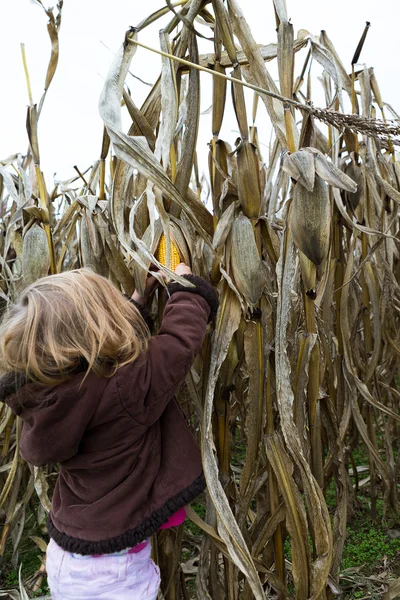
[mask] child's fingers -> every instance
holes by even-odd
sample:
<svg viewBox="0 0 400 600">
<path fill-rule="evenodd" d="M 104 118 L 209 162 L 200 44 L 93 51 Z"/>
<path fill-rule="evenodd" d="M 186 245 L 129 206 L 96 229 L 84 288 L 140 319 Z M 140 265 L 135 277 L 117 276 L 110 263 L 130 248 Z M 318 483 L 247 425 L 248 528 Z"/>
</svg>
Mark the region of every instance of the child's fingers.
<svg viewBox="0 0 400 600">
<path fill-rule="evenodd" d="M 175 270 L 175 272 L 179 275 L 188 275 L 192 273 L 191 270 L 191 268 L 187 265 L 185 263 L 181 262 L 182 263 L 178 264 Z"/>
</svg>

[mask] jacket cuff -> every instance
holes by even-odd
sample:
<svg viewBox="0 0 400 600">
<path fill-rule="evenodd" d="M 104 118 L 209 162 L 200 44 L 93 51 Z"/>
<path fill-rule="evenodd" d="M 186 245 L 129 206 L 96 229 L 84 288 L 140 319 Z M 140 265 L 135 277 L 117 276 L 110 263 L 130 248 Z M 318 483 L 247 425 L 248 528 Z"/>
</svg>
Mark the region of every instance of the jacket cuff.
<svg viewBox="0 0 400 600">
<path fill-rule="evenodd" d="M 186 287 L 177 282 L 172 282 L 168 284 L 168 291 L 170 295 L 179 292 L 195 293 L 203 297 L 207 302 L 210 308 L 209 322 L 211 322 L 217 313 L 219 302 L 218 296 L 215 289 L 205 280 L 201 277 L 198 276 L 192 275 L 183 275 L 184 278 L 197 287 Z"/>
<path fill-rule="evenodd" d="M 140 313 L 143 319 L 147 325 L 151 333 L 153 331 L 154 325 L 154 321 L 146 307 L 139 304 L 130 298 L 129 297 L 129 302 L 133 304 L 137 309 Z"/>
</svg>

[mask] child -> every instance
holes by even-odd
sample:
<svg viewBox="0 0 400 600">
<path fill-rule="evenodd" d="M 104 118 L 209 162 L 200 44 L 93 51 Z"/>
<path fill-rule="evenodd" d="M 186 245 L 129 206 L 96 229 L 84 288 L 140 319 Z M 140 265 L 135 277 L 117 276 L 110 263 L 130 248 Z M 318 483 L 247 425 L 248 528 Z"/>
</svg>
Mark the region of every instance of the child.
<svg viewBox="0 0 400 600">
<path fill-rule="evenodd" d="M 192 275 L 187 265 L 181 264 L 175 270 L 195 285 L 187 288 L 175 282 L 169 284 L 169 294 L 159 334 L 150 338 L 148 328 L 139 312 L 157 283 L 154 277 L 149 277 L 144 298 L 134 293 L 132 304 L 107 280 L 85 268 L 43 278 L 28 287 L 4 319 L 0 329 L 0 396 L 23 421 L 20 449 L 22 456 L 33 465 L 60 463 L 60 472 L 54 492 L 48 526 L 50 538 L 47 555 L 48 580 L 53 600 L 156 600 L 160 580 L 158 569 L 150 558 L 150 536 L 160 528 L 180 524 L 185 518 L 184 507 L 205 488 L 199 450 L 174 397 L 202 344 L 207 325 L 216 313 L 218 302 L 215 291 L 205 280 Z"/>
</svg>

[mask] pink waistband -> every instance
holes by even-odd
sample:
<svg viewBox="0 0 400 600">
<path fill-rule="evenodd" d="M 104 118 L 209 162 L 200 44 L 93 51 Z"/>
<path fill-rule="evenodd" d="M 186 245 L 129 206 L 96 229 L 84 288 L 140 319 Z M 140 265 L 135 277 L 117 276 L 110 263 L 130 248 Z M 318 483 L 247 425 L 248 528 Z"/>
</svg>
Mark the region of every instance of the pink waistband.
<svg viewBox="0 0 400 600">
<path fill-rule="evenodd" d="M 140 543 L 137 545 L 129 549 L 128 554 L 134 554 L 138 553 L 147 547 L 148 541 L 143 541 L 145 542 Z"/>
<path fill-rule="evenodd" d="M 160 529 L 167 529 L 172 527 L 176 527 L 180 525 L 185 521 L 186 517 L 186 511 L 184 507 L 183 507 L 173 514 L 168 520 L 168 521 L 161 526 Z"/>
</svg>

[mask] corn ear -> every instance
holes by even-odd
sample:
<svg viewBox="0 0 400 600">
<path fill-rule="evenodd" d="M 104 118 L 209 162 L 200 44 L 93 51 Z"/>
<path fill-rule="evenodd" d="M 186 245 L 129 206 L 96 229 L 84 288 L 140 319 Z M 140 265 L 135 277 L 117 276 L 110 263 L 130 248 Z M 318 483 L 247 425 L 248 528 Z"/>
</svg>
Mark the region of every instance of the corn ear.
<svg viewBox="0 0 400 600">
<path fill-rule="evenodd" d="M 218 77 L 213 77 L 213 95 L 212 118 L 212 130 L 213 136 L 218 137 L 221 128 L 225 107 L 227 81 Z M 216 62 L 214 66 L 214 70 L 225 75 L 225 69 L 220 63 Z"/>
<path fill-rule="evenodd" d="M 296 184 L 293 197 L 293 202 L 290 219 L 290 225 L 294 241 L 298 249 L 302 251 L 307 257 L 312 262 L 317 266 L 321 264 L 328 254 L 330 234 L 331 213 L 328 187 L 319 175 L 316 175 L 313 192 L 309 191 L 299 183 Z"/>
<path fill-rule="evenodd" d="M 23 282 L 25 286 L 29 285 L 38 279 L 48 274 L 50 263 L 50 255 L 47 240 L 47 236 L 45 231 L 38 223 L 34 223 L 30 229 L 25 234 L 23 239 L 22 256 L 22 272 Z"/>
<path fill-rule="evenodd" d="M 260 164 L 258 154 L 255 146 L 249 142 L 243 142 L 239 147 L 237 153 L 237 160 L 238 178 L 237 183 L 239 200 L 245 215 L 250 218 L 256 218 L 259 216 L 261 204 L 261 191 Z"/>
<path fill-rule="evenodd" d="M 233 83 L 232 86 L 232 96 L 233 104 L 238 125 L 241 137 L 244 141 L 248 139 L 248 134 L 249 130 L 247 120 L 247 114 L 243 86 Z M 236 79 L 242 80 L 241 69 L 239 65 L 234 68 L 232 76 Z"/>
<path fill-rule="evenodd" d="M 179 252 L 177 247 L 171 238 L 170 245 L 170 255 L 168 260 L 167 257 L 167 242 L 166 238 L 164 234 L 162 234 L 158 248 L 155 256 L 159 262 L 165 266 L 169 266 L 170 270 L 175 270 L 177 266 L 181 261 Z"/>
<path fill-rule="evenodd" d="M 255 306 L 261 296 L 265 283 L 265 274 L 263 265 L 260 257 L 255 239 L 253 227 L 251 221 L 243 214 L 236 218 L 232 225 L 231 238 L 232 243 L 231 254 L 231 264 L 233 277 L 237 287 L 247 302 L 251 306 Z"/>
</svg>

